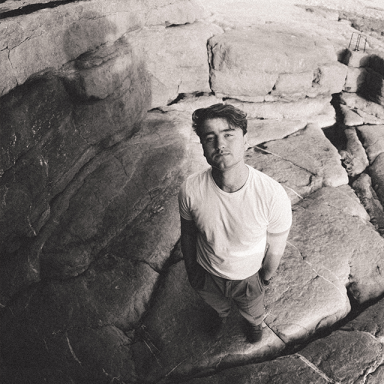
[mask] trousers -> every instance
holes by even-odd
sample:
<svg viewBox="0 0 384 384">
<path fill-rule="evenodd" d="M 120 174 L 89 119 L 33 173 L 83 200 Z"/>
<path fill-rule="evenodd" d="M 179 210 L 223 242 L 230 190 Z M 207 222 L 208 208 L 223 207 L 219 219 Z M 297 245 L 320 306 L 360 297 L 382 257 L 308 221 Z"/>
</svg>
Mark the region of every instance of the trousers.
<svg viewBox="0 0 384 384">
<path fill-rule="evenodd" d="M 211 274 L 201 267 L 198 272 L 200 277 L 197 280 L 197 284 L 193 287 L 203 300 L 215 310 L 221 318 L 229 315 L 231 307 L 231 300 L 233 300 L 242 316 L 251 324 L 258 325 L 262 323 L 265 314 L 264 301 L 265 287 L 260 279 L 259 272 L 243 280 L 230 280 L 216 276 Z"/>
</svg>

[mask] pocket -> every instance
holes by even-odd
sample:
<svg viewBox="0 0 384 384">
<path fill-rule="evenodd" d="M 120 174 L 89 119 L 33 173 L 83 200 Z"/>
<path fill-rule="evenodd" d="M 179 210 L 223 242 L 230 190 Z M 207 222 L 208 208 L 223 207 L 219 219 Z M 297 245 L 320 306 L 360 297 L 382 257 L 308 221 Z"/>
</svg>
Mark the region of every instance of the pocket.
<svg viewBox="0 0 384 384">
<path fill-rule="evenodd" d="M 249 297 L 255 297 L 259 296 L 264 293 L 265 289 L 265 288 L 261 281 L 259 274 L 259 272 L 258 272 L 247 279 L 247 284 L 246 295 Z"/>
</svg>

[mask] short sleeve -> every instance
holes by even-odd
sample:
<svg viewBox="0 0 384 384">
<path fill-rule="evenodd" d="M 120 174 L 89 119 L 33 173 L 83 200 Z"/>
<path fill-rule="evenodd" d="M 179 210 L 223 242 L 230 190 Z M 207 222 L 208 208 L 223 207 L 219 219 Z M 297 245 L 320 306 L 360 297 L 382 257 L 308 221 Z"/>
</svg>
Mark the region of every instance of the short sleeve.
<svg viewBox="0 0 384 384">
<path fill-rule="evenodd" d="M 271 203 L 270 211 L 269 222 L 267 230 L 270 233 L 281 233 L 287 231 L 291 227 L 292 223 L 292 213 L 291 202 L 286 192 L 283 187 L 278 183 Z"/>
<path fill-rule="evenodd" d="M 181 217 L 186 220 L 193 220 L 193 218 L 191 215 L 189 207 L 190 205 L 190 200 L 187 196 L 187 190 L 186 192 L 187 186 L 187 181 L 185 181 L 182 185 L 181 187 L 178 195 L 179 211 Z"/>
</svg>

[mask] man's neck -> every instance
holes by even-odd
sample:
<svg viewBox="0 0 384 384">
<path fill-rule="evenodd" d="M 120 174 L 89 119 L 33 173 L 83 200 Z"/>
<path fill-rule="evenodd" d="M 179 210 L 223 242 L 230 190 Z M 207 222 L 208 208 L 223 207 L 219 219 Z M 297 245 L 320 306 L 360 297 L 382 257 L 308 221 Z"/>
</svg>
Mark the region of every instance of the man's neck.
<svg viewBox="0 0 384 384">
<path fill-rule="evenodd" d="M 244 162 L 240 162 L 235 166 L 230 169 L 226 170 L 221 170 L 217 168 L 212 167 L 212 176 L 217 186 L 225 192 L 230 193 L 236 192 L 243 187 L 246 182 L 248 178 L 249 169 Z"/>
</svg>

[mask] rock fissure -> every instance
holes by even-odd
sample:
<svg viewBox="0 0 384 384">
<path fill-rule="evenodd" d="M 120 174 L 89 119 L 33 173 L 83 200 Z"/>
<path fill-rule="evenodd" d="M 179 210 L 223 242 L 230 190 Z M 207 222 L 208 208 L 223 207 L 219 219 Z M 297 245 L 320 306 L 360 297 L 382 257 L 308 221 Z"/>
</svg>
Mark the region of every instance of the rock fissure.
<svg viewBox="0 0 384 384">
<path fill-rule="evenodd" d="M 327 382 L 333 384 L 341 384 L 341 382 L 335 381 L 336 380 L 330 378 L 322 371 L 315 365 L 299 353 L 295 353 L 294 355 L 296 356 L 302 361 L 309 367 L 325 380 Z"/>
<path fill-rule="evenodd" d="M 262 148 L 258 145 L 254 146 L 254 148 L 258 148 L 257 149 L 269 154 L 277 157 L 292 164 L 297 167 L 309 173 L 313 176 L 318 176 L 317 174 L 310 170 L 296 163 L 289 159 L 284 158 L 284 157 L 274 153 Z"/>
</svg>

